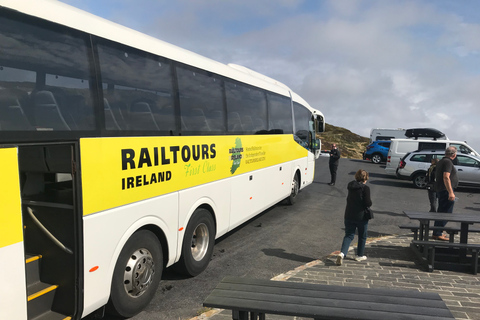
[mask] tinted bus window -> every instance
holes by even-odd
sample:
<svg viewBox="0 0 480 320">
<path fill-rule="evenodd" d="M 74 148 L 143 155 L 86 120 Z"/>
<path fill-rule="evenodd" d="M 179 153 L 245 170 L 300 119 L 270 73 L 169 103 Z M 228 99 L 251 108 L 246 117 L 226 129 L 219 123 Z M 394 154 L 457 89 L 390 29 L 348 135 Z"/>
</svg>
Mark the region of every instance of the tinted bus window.
<svg viewBox="0 0 480 320">
<path fill-rule="evenodd" d="M 226 82 L 225 86 L 228 115 L 228 132 L 234 132 L 255 133 L 263 130 L 267 130 L 267 106 L 265 93 L 261 90 L 246 86 L 229 82 Z"/>
<path fill-rule="evenodd" d="M 307 144 L 311 141 L 312 137 L 311 136 L 311 129 L 312 119 L 311 112 L 306 108 L 298 103 L 294 102 L 293 106 L 295 123 L 295 135 Z"/>
<path fill-rule="evenodd" d="M 92 95 L 90 89 L 91 71 L 88 43 L 88 37 L 57 26 L 53 29 L 46 23 L 29 24 L 28 21 L 15 21 L 12 14 L 12 18 L 0 17 L 0 49 L 1 53 L 0 82 L 0 130 L 72 131 L 93 129 L 95 124 Z"/>
<path fill-rule="evenodd" d="M 292 111 L 291 102 L 289 98 L 283 96 L 272 94 L 268 94 L 268 104 L 269 126 L 269 130 L 274 130 L 285 134 L 289 134 L 293 133 Z"/>
<path fill-rule="evenodd" d="M 198 133 L 202 132 L 207 133 L 225 133 L 225 112 L 223 100 L 223 96 L 222 81 L 216 75 L 208 75 L 180 67 L 176 68 L 179 92 L 181 121 L 182 131 Z"/>
<path fill-rule="evenodd" d="M 106 130 L 160 131 L 167 134 L 176 130 L 175 114 L 171 68 L 167 60 L 147 53 L 113 43 L 104 42 L 97 44 L 103 85 L 105 121 Z"/>
</svg>

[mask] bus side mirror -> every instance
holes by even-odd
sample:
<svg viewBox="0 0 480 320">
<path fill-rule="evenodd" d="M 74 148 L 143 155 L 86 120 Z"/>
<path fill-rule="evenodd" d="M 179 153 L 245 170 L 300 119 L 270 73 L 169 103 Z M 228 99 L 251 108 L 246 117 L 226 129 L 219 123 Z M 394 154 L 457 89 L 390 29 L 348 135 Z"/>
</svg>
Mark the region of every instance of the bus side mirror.
<svg viewBox="0 0 480 320">
<path fill-rule="evenodd" d="M 312 144 L 312 149 L 315 150 L 320 150 L 320 145 L 321 147 L 320 140 L 321 139 L 313 139 Z"/>
</svg>

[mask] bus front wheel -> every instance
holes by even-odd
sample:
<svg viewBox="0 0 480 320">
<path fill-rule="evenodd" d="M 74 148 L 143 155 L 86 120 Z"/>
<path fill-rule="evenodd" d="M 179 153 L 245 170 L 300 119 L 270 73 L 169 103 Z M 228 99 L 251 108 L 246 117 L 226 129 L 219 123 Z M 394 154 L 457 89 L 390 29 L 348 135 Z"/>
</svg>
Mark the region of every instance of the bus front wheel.
<svg viewBox="0 0 480 320">
<path fill-rule="evenodd" d="M 295 174 L 292 184 L 292 188 L 290 196 L 287 199 L 287 204 L 291 205 L 295 204 L 297 196 L 299 192 L 300 183 L 299 179 L 298 174 Z"/>
<path fill-rule="evenodd" d="M 183 274 L 190 276 L 196 276 L 205 270 L 209 263 L 213 252 L 215 237 L 215 230 L 214 221 L 211 214 L 207 209 L 199 208 L 194 213 L 185 231 L 182 247 L 181 257 L 176 266 L 176 270 Z"/>
<path fill-rule="evenodd" d="M 110 299 L 107 308 L 107 313 L 125 318 L 131 317 L 143 310 L 149 304 L 155 293 L 160 281 L 163 269 L 163 258 L 161 245 L 158 239 L 151 231 L 145 230 L 141 230 L 132 235 L 123 248 L 120 254 L 115 267 L 112 282 Z"/>
</svg>

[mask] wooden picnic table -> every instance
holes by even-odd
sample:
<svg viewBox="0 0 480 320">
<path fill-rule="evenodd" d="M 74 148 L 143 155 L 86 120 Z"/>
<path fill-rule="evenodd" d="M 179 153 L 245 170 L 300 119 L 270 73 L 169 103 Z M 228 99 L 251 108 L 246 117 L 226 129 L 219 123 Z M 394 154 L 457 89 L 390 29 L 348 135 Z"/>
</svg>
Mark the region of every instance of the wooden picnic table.
<svg viewBox="0 0 480 320">
<path fill-rule="evenodd" d="M 271 314 L 320 319 L 394 320 L 429 320 L 454 319 L 450 311 L 437 293 L 380 288 L 366 288 L 278 281 L 243 278 L 226 277 L 220 282 L 202 304 L 206 307 L 211 307 L 232 310 L 232 320 L 265 319 L 265 314 Z"/>
<path fill-rule="evenodd" d="M 472 252 L 472 259 L 478 259 L 478 252 L 480 249 L 480 244 L 468 244 L 469 227 L 475 223 L 480 223 L 480 215 L 469 213 L 446 213 L 430 212 L 404 211 L 404 214 L 412 220 L 418 220 L 420 223 L 419 240 L 413 240 L 411 247 L 414 249 L 421 249 L 415 251 L 419 256 L 429 262 L 429 271 L 433 271 L 433 263 L 435 260 L 435 248 L 458 249 L 458 259 L 457 263 L 463 263 L 467 261 L 467 252 Z M 452 243 L 444 243 L 437 241 L 429 241 L 430 221 L 444 221 L 460 223 L 460 241 L 458 244 Z M 478 261 L 472 261 L 473 273 L 476 274 L 477 270 Z M 428 252 L 430 248 L 432 251 Z M 430 260 L 428 257 L 430 254 Z"/>
<path fill-rule="evenodd" d="M 480 215 L 471 213 L 448 213 L 428 212 L 408 211 L 404 211 L 404 214 L 411 219 L 420 221 L 420 240 L 427 241 L 429 236 L 429 229 L 430 221 L 442 221 L 457 222 L 461 224 L 460 231 L 460 243 L 468 243 L 469 226 L 475 223 L 480 223 Z"/>
</svg>

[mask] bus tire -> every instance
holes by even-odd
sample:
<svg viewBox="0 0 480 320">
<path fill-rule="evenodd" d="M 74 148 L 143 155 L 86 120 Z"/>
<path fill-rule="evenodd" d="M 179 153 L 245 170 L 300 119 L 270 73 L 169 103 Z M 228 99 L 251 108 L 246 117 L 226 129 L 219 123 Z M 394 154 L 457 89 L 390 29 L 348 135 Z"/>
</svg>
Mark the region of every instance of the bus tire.
<svg viewBox="0 0 480 320">
<path fill-rule="evenodd" d="M 200 208 L 196 210 L 191 218 L 185 231 L 182 247 L 181 257 L 179 261 L 176 265 L 176 270 L 181 273 L 192 277 L 197 275 L 204 271 L 208 265 L 212 256 L 215 238 L 215 228 L 214 221 L 211 214 L 207 209 Z"/>
<path fill-rule="evenodd" d="M 124 318 L 128 318 L 133 316 L 143 310 L 151 301 L 158 287 L 161 277 L 163 269 L 163 257 L 161 245 L 157 237 L 151 231 L 145 230 L 140 230 L 132 235 L 123 248 L 120 254 L 115 267 L 112 281 L 110 298 L 106 308 L 107 313 Z"/>
<path fill-rule="evenodd" d="M 297 173 L 295 173 L 294 178 L 292 182 L 292 188 L 290 196 L 285 200 L 287 200 L 287 204 L 291 205 L 295 204 L 299 191 L 300 183 L 299 178 Z"/>
</svg>

